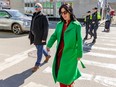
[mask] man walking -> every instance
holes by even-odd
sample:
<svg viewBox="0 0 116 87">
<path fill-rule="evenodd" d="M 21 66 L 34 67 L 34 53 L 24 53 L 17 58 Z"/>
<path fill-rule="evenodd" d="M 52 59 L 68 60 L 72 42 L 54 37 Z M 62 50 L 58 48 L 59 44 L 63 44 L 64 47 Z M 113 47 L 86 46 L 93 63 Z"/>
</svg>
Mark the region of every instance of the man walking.
<svg viewBox="0 0 116 87">
<path fill-rule="evenodd" d="M 42 5 L 40 3 L 36 3 L 34 7 L 35 8 L 35 12 L 32 17 L 31 26 L 30 33 L 29 34 L 30 44 L 34 44 L 36 46 L 37 50 L 37 60 L 34 67 L 32 68 L 32 72 L 34 72 L 39 68 L 42 57 L 42 54 L 43 52 L 46 57 L 45 61 L 43 62 L 48 62 L 48 61 L 50 57 L 50 55 L 48 55 L 48 53 L 43 49 L 43 45 L 47 44 L 46 43 L 46 41 L 48 33 L 48 29 L 49 25 L 48 26 L 48 21 L 47 17 L 43 14 L 41 10 L 42 10 Z"/>
<path fill-rule="evenodd" d="M 92 43 L 95 43 L 97 38 L 97 32 L 99 21 L 101 18 L 100 13 L 98 13 L 98 8 L 96 7 L 92 9 L 94 10 L 93 11 L 91 25 L 90 34 L 94 37 Z"/>
<path fill-rule="evenodd" d="M 85 24 L 86 24 L 85 28 L 86 30 L 86 34 L 84 38 L 84 41 L 88 39 L 88 35 L 90 31 L 91 19 L 92 19 L 91 15 L 91 11 L 89 11 L 88 10 L 87 15 L 84 20 Z"/>
</svg>

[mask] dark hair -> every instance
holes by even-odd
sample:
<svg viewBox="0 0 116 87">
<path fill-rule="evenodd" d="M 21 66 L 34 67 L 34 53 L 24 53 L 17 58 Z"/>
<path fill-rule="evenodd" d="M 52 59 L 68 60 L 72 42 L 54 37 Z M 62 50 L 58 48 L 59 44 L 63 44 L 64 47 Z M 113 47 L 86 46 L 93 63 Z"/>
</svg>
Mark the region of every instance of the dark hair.
<svg viewBox="0 0 116 87">
<path fill-rule="evenodd" d="M 99 8 L 95 7 L 94 6 L 93 10 L 97 10 Z"/>
<path fill-rule="evenodd" d="M 87 11 L 87 13 L 91 13 L 91 11 Z"/>
<path fill-rule="evenodd" d="M 59 9 L 59 13 L 61 21 L 65 21 L 61 15 L 61 9 L 64 8 L 70 15 L 71 21 L 74 20 L 72 21 L 76 20 L 76 18 L 73 12 L 73 10 L 71 5 L 67 3 L 64 3 L 64 5 L 63 3 Z"/>
</svg>

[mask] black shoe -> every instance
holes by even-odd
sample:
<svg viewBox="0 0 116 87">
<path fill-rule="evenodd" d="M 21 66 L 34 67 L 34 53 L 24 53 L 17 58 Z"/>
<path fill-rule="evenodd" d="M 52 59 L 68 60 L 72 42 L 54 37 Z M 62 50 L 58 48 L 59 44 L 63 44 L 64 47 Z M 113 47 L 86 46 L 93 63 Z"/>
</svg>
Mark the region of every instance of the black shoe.
<svg viewBox="0 0 116 87">
<path fill-rule="evenodd" d="M 106 32 L 109 32 L 110 30 L 108 28 Z"/>
<path fill-rule="evenodd" d="M 84 40 L 87 40 L 87 38 L 84 38 Z"/>
<path fill-rule="evenodd" d="M 92 35 L 91 35 L 89 39 L 93 38 L 92 37 Z"/>
<path fill-rule="evenodd" d="M 96 42 L 95 38 L 92 42 L 93 44 L 96 43 Z"/>
<path fill-rule="evenodd" d="M 94 36 L 94 34 L 92 32 L 88 32 L 90 36 Z"/>
</svg>

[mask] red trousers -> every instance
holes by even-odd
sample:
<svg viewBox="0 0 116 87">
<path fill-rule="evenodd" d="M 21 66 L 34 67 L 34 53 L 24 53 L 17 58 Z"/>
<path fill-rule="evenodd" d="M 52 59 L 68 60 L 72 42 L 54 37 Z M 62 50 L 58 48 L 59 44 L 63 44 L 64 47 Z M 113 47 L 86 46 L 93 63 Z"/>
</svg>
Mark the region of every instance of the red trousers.
<svg viewBox="0 0 116 87">
<path fill-rule="evenodd" d="M 72 84 L 68 85 L 67 85 L 60 83 L 60 87 L 75 87 L 73 86 L 74 82 Z"/>
</svg>

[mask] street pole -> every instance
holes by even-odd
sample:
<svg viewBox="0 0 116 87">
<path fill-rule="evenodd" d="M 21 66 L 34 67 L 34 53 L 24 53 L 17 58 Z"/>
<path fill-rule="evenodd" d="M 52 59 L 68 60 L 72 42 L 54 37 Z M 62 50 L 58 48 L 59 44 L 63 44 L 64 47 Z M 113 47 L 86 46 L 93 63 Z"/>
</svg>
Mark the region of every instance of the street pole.
<svg viewBox="0 0 116 87">
<path fill-rule="evenodd" d="M 102 0 L 102 21 L 104 19 L 104 15 L 105 5 L 105 0 Z"/>
<path fill-rule="evenodd" d="M 57 0 L 54 0 L 53 3 L 53 13 L 54 17 L 57 17 Z"/>
</svg>

